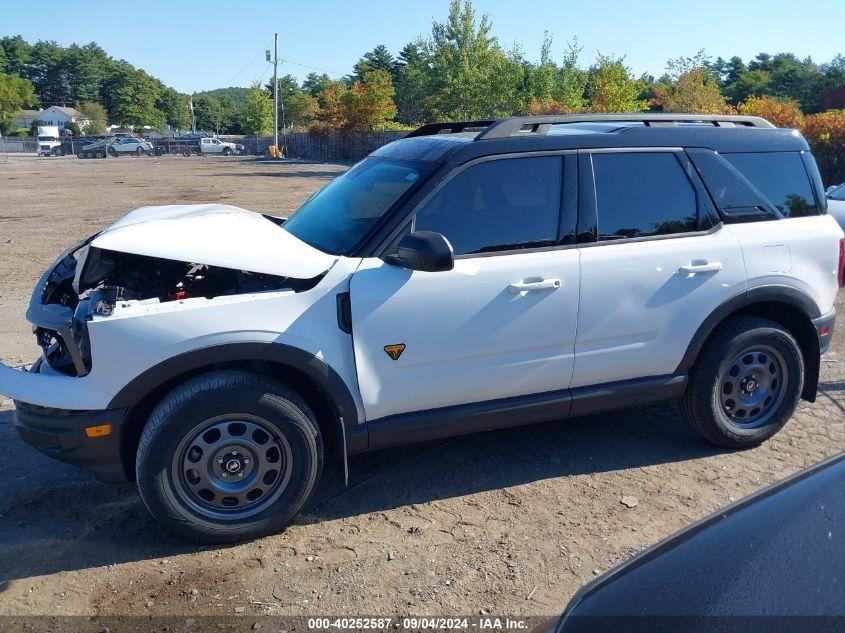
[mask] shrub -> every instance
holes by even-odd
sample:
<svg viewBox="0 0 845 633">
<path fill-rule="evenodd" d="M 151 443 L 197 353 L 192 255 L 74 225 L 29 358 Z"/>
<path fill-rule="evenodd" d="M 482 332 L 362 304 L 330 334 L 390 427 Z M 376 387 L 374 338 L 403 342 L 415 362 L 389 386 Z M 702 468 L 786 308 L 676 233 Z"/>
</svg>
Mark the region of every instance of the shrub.
<svg viewBox="0 0 845 633">
<path fill-rule="evenodd" d="M 826 186 L 845 182 L 845 110 L 832 110 L 818 114 L 808 115 L 804 123 L 803 132 L 808 141 L 819 166 L 823 181 Z"/>
<path fill-rule="evenodd" d="M 743 115 L 758 116 L 764 118 L 780 128 L 790 128 L 801 129 L 804 124 L 804 117 L 797 102 L 792 100 L 778 99 L 770 97 L 758 97 L 752 96 L 738 106 L 738 112 Z"/>
</svg>

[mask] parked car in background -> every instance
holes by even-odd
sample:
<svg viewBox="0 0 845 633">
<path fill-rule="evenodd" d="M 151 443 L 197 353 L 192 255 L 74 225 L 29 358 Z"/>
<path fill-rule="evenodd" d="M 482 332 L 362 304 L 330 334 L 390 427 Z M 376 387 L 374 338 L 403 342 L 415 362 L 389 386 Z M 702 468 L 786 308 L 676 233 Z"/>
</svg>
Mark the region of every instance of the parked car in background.
<svg viewBox="0 0 845 633">
<path fill-rule="evenodd" d="M 836 219 L 843 231 L 845 231 L 845 183 L 828 188 L 826 195 L 828 202 L 828 213 Z"/>
<path fill-rule="evenodd" d="M 47 156 L 54 155 L 56 150 L 61 148 L 60 134 L 58 126 L 38 126 L 37 131 L 37 156 Z"/>
<path fill-rule="evenodd" d="M 111 156 L 115 156 L 134 154 L 138 156 L 153 154 L 153 145 L 144 139 L 133 137 L 128 137 L 117 140 L 108 147 L 108 152 Z"/>
<path fill-rule="evenodd" d="M 794 475 L 713 514 L 620 564 L 576 593 L 557 625 L 537 629 L 559 633 L 655 631 L 691 632 L 730 631 L 841 631 L 845 608 L 845 453 Z"/>
<path fill-rule="evenodd" d="M 238 146 L 234 143 L 223 141 L 217 138 L 200 138 L 199 145 L 201 154 L 220 154 L 226 156 L 238 154 Z"/>
</svg>

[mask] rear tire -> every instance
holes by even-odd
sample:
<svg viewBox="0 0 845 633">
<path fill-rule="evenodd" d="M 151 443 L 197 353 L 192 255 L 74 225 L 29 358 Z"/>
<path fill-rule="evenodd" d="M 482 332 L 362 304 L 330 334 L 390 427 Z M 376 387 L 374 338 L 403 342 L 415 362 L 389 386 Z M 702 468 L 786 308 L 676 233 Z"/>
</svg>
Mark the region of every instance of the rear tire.
<svg viewBox="0 0 845 633">
<path fill-rule="evenodd" d="M 307 503 L 316 488 L 323 465 L 323 443 L 314 415 L 299 395 L 283 383 L 263 376 L 241 371 L 218 371 L 193 378 L 171 392 L 154 410 L 143 431 L 137 452 L 136 473 L 140 494 L 151 514 L 166 528 L 180 535 L 201 543 L 221 543 L 241 541 L 281 531 Z"/>
<path fill-rule="evenodd" d="M 189 149 L 186 149 L 182 151 L 182 155 L 185 157 L 190 157 L 192 153 Z"/>
<path fill-rule="evenodd" d="M 758 317 L 742 316 L 726 321 L 709 339 L 690 372 L 689 383 L 681 402 L 681 409 L 689 425 L 705 439 L 719 446 L 738 449 L 756 446 L 772 436 L 786 424 L 797 406 L 804 384 L 805 370 L 802 352 L 794 336 L 780 324 Z"/>
</svg>

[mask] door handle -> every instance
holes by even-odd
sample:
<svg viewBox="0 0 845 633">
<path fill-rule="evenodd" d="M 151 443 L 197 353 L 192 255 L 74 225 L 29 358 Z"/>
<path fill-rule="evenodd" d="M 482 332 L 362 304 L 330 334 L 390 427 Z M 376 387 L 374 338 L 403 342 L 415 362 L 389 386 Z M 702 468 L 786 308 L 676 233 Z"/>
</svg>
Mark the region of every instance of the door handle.
<svg viewBox="0 0 845 633">
<path fill-rule="evenodd" d="M 529 282 L 514 282 L 509 284 L 508 288 L 511 294 L 517 295 L 529 292 L 547 290 L 555 290 L 561 287 L 561 283 L 560 279 L 543 279 L 539 281 Z"/>
<path fill-rule="evenodd" d="M 679 267 L 679 272 L 686 274 L 693 275 L 700 273 L 715 272 L 723 270 L 723 264 L 720 262 L 711 262 L 713 263 L 704 262 L 697 264 L 690 264 Z"/>
</svg>

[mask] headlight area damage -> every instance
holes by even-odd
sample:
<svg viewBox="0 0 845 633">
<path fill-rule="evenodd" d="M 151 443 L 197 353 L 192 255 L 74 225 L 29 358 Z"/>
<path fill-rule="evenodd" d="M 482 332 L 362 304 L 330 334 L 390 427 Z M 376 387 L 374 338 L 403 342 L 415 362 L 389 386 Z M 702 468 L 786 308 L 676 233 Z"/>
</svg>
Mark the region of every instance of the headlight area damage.
<svg viewBox="0 0 845 633">
<path fill-rule="evenodd" d="M 301 241 L 283 228 L 281 220 L 228 205 L 202 204 L 143 207 L 131 212 L 101 233 L 76 244 L 63 253 L 40 280 L 33 294 L 27 313 L 49 368 L 65 376 L 85 376 L 91 371 L 92 363 L 88 332 L 89 324 L 98 319 L 111 317 L 123 307 L 205 298 L 283 290 L 303 291 L 315 286 L 336 261 L 338 257 L 320 251 Z"/>
<path fill-rule="evenodd" d="M 202 297 L 209 299 L 222 296 L 285 290 L 302 291 L 315 287 L 322 275 L 305 280 L 207 265 L 104 250 L 91 246 L 88 239 L 67 251 L 41 279 L 32 297 L 27 314 L 46 361 L 51 368 L 66 375 L 85 376 L 91 369 L 91 357 L 87 325 L 93 318 L 111 316 L 118 305 L 153 304 Z"/>
</svg>

